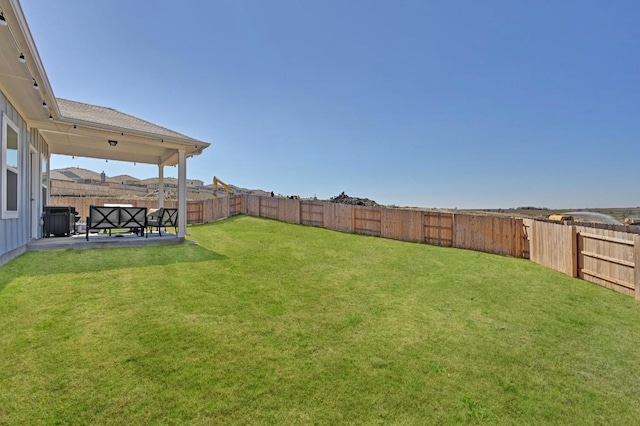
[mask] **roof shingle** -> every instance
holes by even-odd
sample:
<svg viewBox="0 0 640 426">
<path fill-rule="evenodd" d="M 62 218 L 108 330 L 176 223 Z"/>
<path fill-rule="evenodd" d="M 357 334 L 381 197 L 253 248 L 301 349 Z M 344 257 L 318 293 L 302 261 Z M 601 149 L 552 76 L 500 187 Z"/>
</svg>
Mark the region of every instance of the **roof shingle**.
<svg viewBox="0 0 640 426">
<path fill-rule="evenodd" d="M 88 122 L 140 132 L 149 133 L 168 138 L 176 138 L 184 140 L 191 140 L 195 142 L 201 142 L 188 136 L 124 113 L 111 108 L 99 106 L 58 98 L 56 99 L 62 116 L 70 119 L 80 120 Z"/>
</svg>

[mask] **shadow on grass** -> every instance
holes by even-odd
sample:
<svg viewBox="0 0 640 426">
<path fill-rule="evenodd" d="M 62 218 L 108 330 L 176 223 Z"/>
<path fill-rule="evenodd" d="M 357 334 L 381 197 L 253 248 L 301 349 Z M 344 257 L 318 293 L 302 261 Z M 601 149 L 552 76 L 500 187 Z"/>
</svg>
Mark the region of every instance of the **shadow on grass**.
<svg viewBox="0 0 640 426">
<path fill-rule="evenodd" d="M 163 266 L 175 264 L 183 264 L 225 260 L 226 256 L 198 245 L 190 244 L 173 245 L 133 248 L 134 247 L 85 250 L 73 250 L 42 252 L 29 252 L 0 267 L 0 292 L 15 278 L 22 276 L 42 276 L 52 274 L 95 272 L 132 268 L 142 268 L 152 266 Z"/>
<path fill-rule="evenodd" d="M 200 224 L 192 224 L 188 226 L 191 228 L 214 226 L 217 224 L 232 223 L 236 221 L 244 219 L 253 216 L 249 216 L 243 213 L 240 213 L 233 216 L 228 217 L 213 221 L 213 222 L 204 223 Z"/>
</svg>

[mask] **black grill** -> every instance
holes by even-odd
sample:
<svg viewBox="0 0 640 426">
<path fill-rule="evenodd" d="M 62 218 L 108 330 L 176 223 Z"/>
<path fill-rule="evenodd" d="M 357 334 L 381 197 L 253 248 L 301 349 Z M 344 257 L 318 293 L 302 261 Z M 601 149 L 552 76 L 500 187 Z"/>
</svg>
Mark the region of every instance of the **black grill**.
<svg viewBox="0 0 640 426">
<path fill-rule="evenodd" d="M 76 233 L 76 228 L 75 223 L 80 219 L 74 207 L 70 206 L 45 206 L 43 214 L 44 224 L 44 237 L 48 237 L 53 236 L 57 237 L 64 236 L 69 236 Z"/>
</svg>

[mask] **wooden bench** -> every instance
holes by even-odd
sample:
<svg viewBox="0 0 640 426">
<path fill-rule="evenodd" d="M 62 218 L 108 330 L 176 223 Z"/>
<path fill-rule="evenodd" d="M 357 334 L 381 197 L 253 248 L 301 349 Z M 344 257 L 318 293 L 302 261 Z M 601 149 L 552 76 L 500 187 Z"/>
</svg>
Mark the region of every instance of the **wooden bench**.
<svg viewBox="0 0 640 426">
<path fill-rule="evenodd" d="M 147 207 L 141 207 L 103 206 L 95 206 L 91 205 L 89 209 L 89 215 L 86 221 L 86 240 L 89 241 L 89 234 L 90 230 L 108 230 L 111 236 L 111 229 L 127 229 L 143 237 L 147 223 Z"/>
</svg>

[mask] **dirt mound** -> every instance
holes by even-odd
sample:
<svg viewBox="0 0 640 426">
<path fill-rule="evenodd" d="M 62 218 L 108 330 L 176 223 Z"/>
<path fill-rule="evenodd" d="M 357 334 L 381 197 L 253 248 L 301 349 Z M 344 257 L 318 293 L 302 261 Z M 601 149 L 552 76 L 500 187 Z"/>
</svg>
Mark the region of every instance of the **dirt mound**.
<svg viewBox="0 0 640 426">
<path fill-rule="evenodd" d="M 372 207 L 379 206 L 376 202 L 367 198 L 363 198 L 351 197 L 343 192 L 337 196 L 330 199 L 331 202 L 345 204 L 363 206 Z"/>
</svg>

